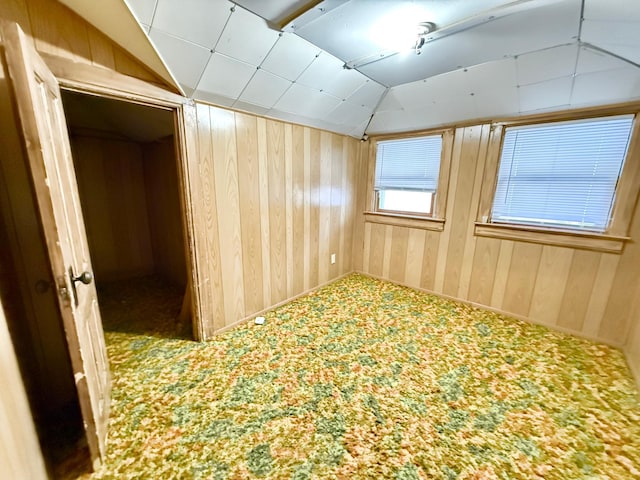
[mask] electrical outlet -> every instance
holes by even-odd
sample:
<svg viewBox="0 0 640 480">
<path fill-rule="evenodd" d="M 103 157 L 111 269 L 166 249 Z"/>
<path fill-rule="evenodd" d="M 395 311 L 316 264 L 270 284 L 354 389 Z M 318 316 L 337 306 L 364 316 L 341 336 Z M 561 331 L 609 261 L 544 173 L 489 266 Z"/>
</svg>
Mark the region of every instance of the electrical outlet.
<svg viewBox="0 0 640 480">
<path fill-rule="evenodd" d="M 336 262 L 336 255 L 337 254 L 333 253 L 330 258 L 331 264 L 335 264 Z"/>
</svg>

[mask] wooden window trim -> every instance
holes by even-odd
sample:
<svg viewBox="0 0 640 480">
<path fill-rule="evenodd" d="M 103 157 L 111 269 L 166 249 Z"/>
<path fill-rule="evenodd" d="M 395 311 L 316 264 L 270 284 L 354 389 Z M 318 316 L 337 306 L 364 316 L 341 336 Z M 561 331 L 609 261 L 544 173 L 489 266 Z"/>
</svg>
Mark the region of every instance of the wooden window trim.
<svg viewBox="0 0 640 480">
<path fill-rule="evenodd" d="M 372 137 L 371 140 L 373 148 L 369 148 L 369 156 L 368 163 L 369 167 L 367 201 L 367 207 L 364 213 L 367 222 L 401 226 L 430 230 L 442 231 L 444 227 L 453 149 L 455 128 L 448 128 L 401 135 L 388 135 Z M 396 140 L 428 136 L 442 135 L 442 147 L 438 183 L 434 198 L 434 204 L 431 214 L 422 214 L 410 212 L 397 212 L 377 209 L 377 196 L 374 189 L 377 149 L 377 142 L 383 140 Z"/>
<path fill-rule="evenodd" d="M 640 117 L 637 107 L 624 111 L 606 112 L 600 111 L 594 112 L 591 116 L 584 114 L 579 118 L 593 118 L 624 114 L 636 114 L 626 159 L 618 183 L 608 229 L 602 233 L 515 224 L 493 223 L 489 221 L 496 188 L 498 171 L 505 128 L 510 126 L 523 125 L 523 121 L 504 122 L 492 125 L 479 205 L 475 223 L 474 234 L 478 236 L 522 241 L 615 253 L 621 253 L 626 242 L 630 240 L 628 236 L 631 221 L 640 189 Z M 542 124 L 569 119 L 550 116 L 536 118 L 536 121 L 527 124 Z"/>
<path fill-rule="evenodd" d="M 431 217 L 397 213 L 392 213 L 377 211 L 365 211 L 364 214 L 365 221 L 369 223 L 376 223 L 388 225 L 435 231 L 443 231 L 444 229 L 445 219 L 436 219 Z"/>
</svg>

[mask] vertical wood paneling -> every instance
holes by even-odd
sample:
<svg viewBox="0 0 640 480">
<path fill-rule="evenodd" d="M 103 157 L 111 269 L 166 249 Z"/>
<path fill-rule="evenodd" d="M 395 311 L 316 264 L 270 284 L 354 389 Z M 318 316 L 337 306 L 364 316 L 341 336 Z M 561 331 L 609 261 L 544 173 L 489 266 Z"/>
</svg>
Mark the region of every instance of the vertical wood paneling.
<svg viewBox="0 0 640 480">
<path fill-rule="evenodd" d="M 404 283 L 413 287 L 420 287 L 425 240 L 426 234 L 426 230 L 408 229 L 407 250 L 404 269 L 405 273 Z"/>
<path fill-rule="evenodd" d="M 505 293 L 505 298 L 503 303 L 503 307 L 506 311 L 525 316 L 528 314 L 542 251 L 542 245 L 517 242 L 514 246 Z"/>
<path fill-rule="evenodd" d="M 320 212 L 322 208 L 321 199 L 321 191 L 324 187 L 321 176 L 321 131 L 312 129 L 310 133 L 310 180 L 311 184 L 310 191 L 310 226 L 309 235 L 311 239 L 310 246 L 310 270 L 309 279 L 310 285 L 317 285 L 322 283 L 319 271 L 320 233 L 320 225 L 321 219 Z"/>
<path fill-rule="evenodd" d="M 583 331 L 586 335 L 597 337 L 606 307 L 620 259 L 620 255 L 603 253 L 600 258 L 600 262 L 593 289 L 593 293 L 589 301 L 586 315 L 583 327 Z"/>
<path fill-rule="evenodd" d="M 555 324 L 556 325 L 565 294 L 566 286 L 572 263 L 574 251 L 572 249 L 550 246 L 544 246 L 542 253 L 537 277 L 535 285 L 529 313 L 530 317 L 548 324 Z"/>
<path fill-rule="evenodd" d="M 346 243 L 352 243 L 355 180 L 354 159 L 348 156 L 358 154 L 357 140 L 317 130 L 198 104 L 198 142 L 201 148 L 195 160 L 201 164 L 199 178 L 202 183 L 209 182 L 202 190 L 213 193 L 214 203 L 201 201 L 202 215 L 215 219 L 216 236 L 210 239 L 206 249 L 218 250 L 221 287 L 213 293 L 213 302 L 223 307 L 214 330 L 228 326 L 340 275 L 347 264 L 330 268 L 330 252 L 347 252 Z"/>
<path fill-rule="evenodd" d="M 183 288 L 187 285 L 187 271 L 182 216 L 182 211 L 180 205 L 180 189 L 176 166 L 176 155 L 175 144 L 171 136 L 162 140 L 143 145 L 144 167 L 144 177 L 146 196 L 146 202 L 153 255 L 154 271 L 164 278 Z"/>
<path fill-rule="evenodd" d="M 331 206 L 332 178 L 331 174 L 332 160 L 332 134 L 323 130 L 320 134 L 320 181 L 319 185 L 320 193 L 319 207 L 320 205 L 319 218 L 319 238 L 325 239 L 319 243 L 319 256 L 318 260 L 319 270 L 319 282 L 324 283 L 329 279 L 330 269 L 329 258 L 330 260 L 331 238 Z"/>
<path fill-rule="evenodd" d="M 303 152 L 304 186 L 303 194 L 304 200 L 304 232 L 306 232 L 304 239 L 304 291 L 308 290 L 310 286 L 311 268 L 311 180 L 311 131 L 309 127 L 303 128 L 304 142 Z"/>
<path fill-rule="evenodd" d="M 340 246 L 341 212 L 342 196 L 341 189 L 342 179 L 344 175 L 343 166 L 344 165 L 343 158 L 342 137 L 332 133 L 331 138 L 331 173 L 330 212 L 330 232 L 329 253 L 329 278 L 334 278 L 340 274 L 338 258 Z M 332 264 L 330 262 L 332 253 L 336 255 L 336 262 Z"/>
<path fill-rule="evenodd" d="M 305 173 L 307 157 L 305 151 L 305 130 L 303 127 L 294 125 L 292 133 L 293 153 L 292 171 L 293 233 L 292 245 L 293 265 L 293 294 L 298 294 L 306 290 L 305 285 L 305 276 L 308 270 L 308 265 L 305 269 L 305 254 L 308 247 L 305 234 L 308 230 L 306 223 L 306 205 L 305 198 L 306 178 Z"/>
<path fill-rule="evenodd" d="M 27 36 L 33 39 L 33 44 L 39 52 L 54 55 L 81 63 L 97 65 L 156 84 L 165 84 L 162 80 L 110 39 L 66 6 L 54 0 L 12 0 L 0 2 L 0 18 L 18 23 Z"/>
<path fill-rule="evenodd" d="M 449 234 L 443 291 L 446 295 L 457 297 L 461 278 L 470 215 L 476 167 L 480 145 L 481 133 L 481 127 L 469 127 L 464 130 L 461 150 L 458 160 L 459 165 L 457 178 L 453 179 L 456 183 L 456 187 L 452 190 L 457 193 L 451 209 Z"/>
<path fill-rule="evenodd" d="M 464 142 L 463 137 L 470 134 L 474 131 L 470 129 L 464 129 L 455 134 L 452 156 L 452 163 L 450 171 L 450 176 L 447 203 L 447 210 L 444 217 L 450 216 L 452 212 L 456 211 L 458 176 L 460 168 L 460 157 Z M 454 221 L 445 222 L 444 229 L 440 236 L 437 256 L 436 257 L 435 278 L 432 289 L 435 292 L 442 293 L 444 289 L 445 277 L 447 266 L 449 244 L 454 223 Z"/>
<path fill-rule="evenodd" d="M 420 285 L 421 287 L 430 291 L 436 291 L 436 274 L 438 266 L 438 261 L 442 236 L 440 232 L 427 231 L 426 233 L 422 259 Z"/>
<path fill-rule="evenodd" d="M 267 147 L 268 143 L 267 136 L 267 124 L 265 119 L 257 118 L 258 136 L 258 155 L 259 179 L 260 201 L 260 219 L 262 258 L 263 294 L 263 305 L 267 305 L 271 303 L 272 299 L 271 278 L 271 263 L 270 244 L 271 240 L 270 225 L 269 177 Z"/>
<path fill-rule="evenodd" d="M 242 244 L 245 313 L 249 315 L 260 310 L 264 305 L 263 292 L 263 274 L 260 217 L 261 213 L 260 202 L 260 187 L 257 122 L 255 117 L 248 115 L 236 113 L 236 126 L 238 171 Z"/>
<path fill-rule="evenodd" d="M 293 249 L 293 167 L 292 163 L 293 147 L 293 130 L 291 124 L 284 124 L 284 160 L 285 166 L 284 170 L 285 176 L 285 213 L 286 235 L 286 298 L 293 297 L 294 256 Z"/>
<path fill-rule="evenodd" d="M 213 324 L 204 329 L 204 338 L 208 337 L 224 326 L 226 317 L 222 276 L 222 267 L 220 246 L 218 236 L 218 213 L 213 163 L 212 126 L 210 119 L 210 108 L 204 105 L 197 104 L 196 112 L 197 116 L 198 145 L 197 162 L 199 168 L 192 183 L 195 184 L 196 189 L 193 193 L 195 197 L 197 213 L 195 230 L 200 246 L 199 250 L 204 253 L 205 262 L 200 258 L 201 276 L 198 289 L 211 292 L 212 302 L 207 298 L 207 311 L 213 312 L 213 319 L 202 319 L 203 324 Z M 203 299 L 207 297 L 205 292 Z"/>
<path fill-rule="evenodd" d="M 390 271 L 391 259 L 392 239 L 393 231 L 395 227 L 387 224 L 384 228 L 384 243 L 385 247 L 383 251 L 383 259 L 382 276 L 389 279 Z"/>
<path fill-rule="evenodd" d="M 286 283 L 287 268 L 286 259 L 286 207 L 284 145 L 284 125 L 279 122 L 267 120 L 267 161 L 269 184 L 269 213 L 270 235 L 269 249 L 271 256 L 271 303 L 275 304 L 287 298 Z"/>
<path fill-rule="evenodd" d="M 235 318 L 244 318 L 244 288 L 240 212 L 237 153 L 235 131 L 235 118 L 233 112 L 217 109 L 210 109 L 212 135 L 213 159 L 216 199 L 218 205 L 222 207 L 218 211 L 218 240 L 221 252 L 221 263 L 224 286 L 224 301 L 226 314 Z"/>
<path fill-rule="evenodd" d="M 378 276 L 382 276 L 383 272 L 383 266 L 385 246 L 385 239 L 386 229 L 385 225 L 379 224 L 371 224 L 370 231 L 370 248 L 368 264 L 368 271 L 372 274 Z"/>
<path fill-rule="evenodd" d="M 396 282 L 403 282 L 405 279 L 405 272 L 407 256 L 408 246 L 409 229 L 402 227 L 394 227 L 392 233 L 390 257 L 390 261 L 389 278 Z"/>
<path fill-rule="evenodd" d="M 501 242 L 494 239 L 483 237 L 477 237 L 472 269 L 468 298 L 473 302 L 485 305 L 491 305 L 494 282 L 499 255 Z"/>
<path fill-rule="evenodd" d="M 581 331 L 582 329 L 588 306 L 592 293 L 600 261 L 601 253 L 578 250 L 573 253 L 571 266 L 566 283 L 564 295 L 558 319 L 558 325 L 572 330 Z"/>
<path fill-rule="evenodd" d="M 598 331 L 598 337 L 616 343 L 622 344 L 626 341 L 630 326 L 631 304 L 629 292 L 634 292 L 633 287 L 638 285 L 640 281 L 638 273 L 640 269 L 640 209 L 636 205 L 635 215 L 630 232 L 630 237 L 635 240 L 628 243 L 619 262 L 607 302 L 603 320 Z M 640 161 L 637 157 L 635 161 Z"/>
<path fill-rule="evenodd" d="M 144 159 L 142 145 L 135 142 L 111 139 L 85 135 L 74 135 L 71 139 L 79 191 L 95 273 L 98 280 L 114 280 L 139 275 L 147 275 L 154 272 L 154 260 L 153 256 L 146 196 L 145 176 L 143 166 Z"/>
<path fill-rule="evenodd" d="M 441 232 L 366 222 L 361 213 L 370 209 L 375 161 L 375 143 L 365 142 L 359 145 L 361 165 L 357 177 L 356 218 L 354 226 L 353 259 L 355 268 L 367 273 L 493 308 L 541 323 L 622 346 L 629 334 L 633 320 L 631 293 L 640 287 L 640 244 L 636 239 L 640 238 L 640 210 L 636 205 L 630 236 L 633 240 L 627 244 L 621 255 L 578 249 L 474 236 L 474 222 L 489 212 L 491 199 L 480 193 L 494 186 L 502 127 L 480 125 L 456 129 L 453 144 L 444 228 Z"/>
</svg>

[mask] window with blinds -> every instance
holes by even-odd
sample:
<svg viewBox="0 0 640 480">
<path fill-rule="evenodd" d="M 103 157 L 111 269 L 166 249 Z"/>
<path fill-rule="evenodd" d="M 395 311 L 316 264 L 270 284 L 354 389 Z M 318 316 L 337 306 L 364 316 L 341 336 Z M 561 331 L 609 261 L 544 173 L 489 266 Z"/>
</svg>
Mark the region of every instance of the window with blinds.
<svg viewBox="0 0 640 480">
<path fill-rule="evenodd" d="M 375 177 L 376 209 L 382 211 L 428 215 L 432 215 L 434 210 L 439 175 L 442 146 L 442 134 L 422 137 L 382 141 L 377 142 L 376 173 Z"/>
<path fill-rule="evenodd" d="M 618 181 L 626 156 L 634 115 L 612 117 L 507 128 L 504 137 L 491 218 L 491 222 L 530 225 L 587 231 L 604 232 L 608 226 Z"/>
</svg>

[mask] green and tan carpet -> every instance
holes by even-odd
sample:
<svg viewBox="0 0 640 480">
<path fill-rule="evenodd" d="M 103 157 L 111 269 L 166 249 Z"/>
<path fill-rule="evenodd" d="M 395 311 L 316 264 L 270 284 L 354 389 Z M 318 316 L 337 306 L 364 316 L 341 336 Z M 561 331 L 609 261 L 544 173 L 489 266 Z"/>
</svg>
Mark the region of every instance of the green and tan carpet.
<svg viewBox="0 0 640 480">
<path fill-rule="evenodd" d="M 112 414 L 106 463 L 92 479 L 245 479 L 253 478 L 294 479 L 615 479 L 640 478 L 640 400 L 622 354 L 619 350 L 363 276 L 352 275 L 267 314 L 265 326 L 246 324 L 203 344 L 175 337 L 175 327 L 162 319 L 162 313 L 144 313 L 137 324 L 131 318 L 135 308 L 122 300 L 126 316 L 108 319 L 106 336 L 113 377 Z M 179 295 L 177 302 L 159 306 L 171 320 L 179 308 Z"/>
</svg>

